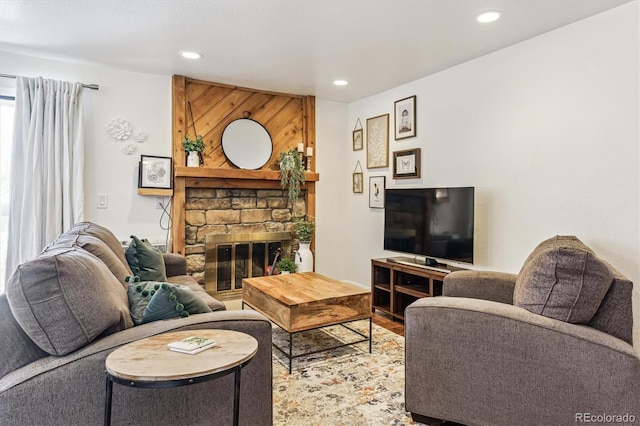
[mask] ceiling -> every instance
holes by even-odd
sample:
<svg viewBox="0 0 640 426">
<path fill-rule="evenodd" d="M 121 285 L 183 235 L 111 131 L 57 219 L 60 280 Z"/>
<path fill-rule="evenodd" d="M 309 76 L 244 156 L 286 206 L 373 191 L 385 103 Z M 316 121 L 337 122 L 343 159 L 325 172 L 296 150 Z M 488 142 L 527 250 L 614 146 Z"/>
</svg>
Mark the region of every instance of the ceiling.
<svg viewBox="0 0 640 426">
<path fill-rule="evenodd" d="M 97 64 L 132 71 L 165 75 L 179 74 L 203 80 L 271 91 L 314 96 L 343 103 L 358 100 L 426 76 L 623 4 L 632 0 L 281 0 L 0 0 L 0 50 L 43 57 Z M 477 24 L 474 17 L 485 10 L 502 10 L 502 19 L 492 24 Z M 180 50 L 194 50 L 205 55 L 201 60 L 190 61 L 177 56 Z M 335 87 L 332 82 L 336 79 L 349 80 L 349 86 Z"/>
</svg>

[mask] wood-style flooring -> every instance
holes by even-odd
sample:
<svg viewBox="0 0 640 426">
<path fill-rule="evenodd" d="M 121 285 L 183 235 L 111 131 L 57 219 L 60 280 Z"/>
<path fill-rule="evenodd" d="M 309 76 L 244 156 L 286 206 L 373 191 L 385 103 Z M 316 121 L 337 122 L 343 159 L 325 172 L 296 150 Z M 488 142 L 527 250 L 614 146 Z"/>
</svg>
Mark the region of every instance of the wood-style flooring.
<svg viewBox="0 0 640 426">
<path fill-rule="evenodd" d="M 375 312 L 373 316 L 373 323 L 399 335 L 404 336 L 404 323 L 398 320 L 394 320 L 392 321 L 391 317 L 386 315 L 382 313 Z"/>
</svg>

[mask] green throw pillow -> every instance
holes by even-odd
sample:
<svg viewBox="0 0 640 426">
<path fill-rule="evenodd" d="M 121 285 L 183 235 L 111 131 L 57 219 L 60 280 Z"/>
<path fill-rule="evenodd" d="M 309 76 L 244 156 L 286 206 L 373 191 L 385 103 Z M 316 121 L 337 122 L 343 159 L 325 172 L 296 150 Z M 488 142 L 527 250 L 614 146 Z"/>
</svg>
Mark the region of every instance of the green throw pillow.
<svg viewBox="0 0 640 426">
<path fill-rule="evenodd" d="M 166 270 L 162 252 L 151 244 L 147 239 L 140 239 L 134 235 L 131 235 L 132 240 L 125 253 L 125 256 L 133 274 L 139 277 L 141 281 L 167 281 Z"/>
<path fill-rule="evenodd" d="M 153 321 L 172 318 L 185 317 L 191 314 L 204 313 L 211 312 L 211 310 L 202 299 L 189 288 L 185 286 L 173 284 L 150 281 L 150 282 L 129 281 L 128 288 L 128 293 L 130 310 L 135 326 Z"/>
</svg>

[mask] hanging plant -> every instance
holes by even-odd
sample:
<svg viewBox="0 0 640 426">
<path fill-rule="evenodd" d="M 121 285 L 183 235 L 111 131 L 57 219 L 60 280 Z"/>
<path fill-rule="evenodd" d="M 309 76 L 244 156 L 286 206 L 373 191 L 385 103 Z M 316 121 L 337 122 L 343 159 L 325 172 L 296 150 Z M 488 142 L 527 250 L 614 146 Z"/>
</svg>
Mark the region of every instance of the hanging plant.
<svg viewBox="0 0 640 426">
<path fill-rule="evenodd" d="M 292 149 L 280 153 L 280 174 L 281 186 L 283 189 L 288 188 L 288 198 L 292 205 L 293 205 L 298 198 L 302 186 L 305 182 L 305 170 L 301 156 L 296 150 Z"/>
</svg>

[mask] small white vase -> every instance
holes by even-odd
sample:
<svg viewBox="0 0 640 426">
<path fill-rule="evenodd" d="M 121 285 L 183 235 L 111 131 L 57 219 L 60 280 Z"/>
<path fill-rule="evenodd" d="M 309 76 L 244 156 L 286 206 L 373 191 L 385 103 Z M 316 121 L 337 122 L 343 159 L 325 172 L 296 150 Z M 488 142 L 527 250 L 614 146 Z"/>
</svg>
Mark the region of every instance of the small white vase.
<svg viewBox="0 0 640 426">
<path fill-rule="evenodd" d="M 313 258 L 313 254 L 310 248 L 310 242 L 300 242 L 298 251 L 296 252 L 294 257 L 294 261 L 297 266 L 296 272 L 312 272 L 314 263 Z"/>
<path fill-rule="evenodd" d="M 197 151 L 190 151 L 187 158 L 187 166 L 190 167 L 199 167 L 200 163 L 200 161 L 199 156 Z"/>
</svg>

